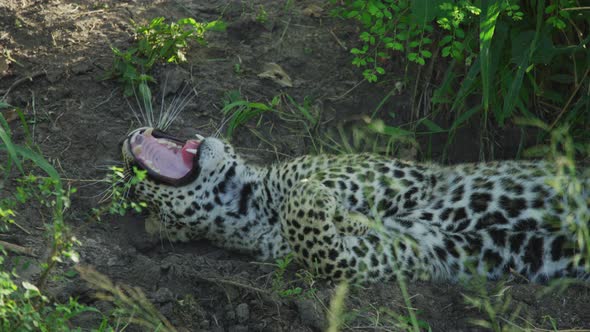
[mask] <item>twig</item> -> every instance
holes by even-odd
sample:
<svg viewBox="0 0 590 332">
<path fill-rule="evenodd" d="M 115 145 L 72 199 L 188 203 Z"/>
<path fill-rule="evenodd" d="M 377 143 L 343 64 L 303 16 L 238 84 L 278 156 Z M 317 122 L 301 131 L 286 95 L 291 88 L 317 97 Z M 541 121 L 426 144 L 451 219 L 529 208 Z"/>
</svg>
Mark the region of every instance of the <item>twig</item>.
<svg viewBox="0 0 590 332">
<path fill-rule="evenodd" d="M 567 11 L 584 10 L 590 10 L 590 7 L 569 7 L 571 8 L 566 8 L 560 10 Z"/>
<path fill-rule="evenodd" d="M 552 124 L 550 125 L 549 130 L 550 130 L 555 126 L 562 116 L 566 111 L 576 95 L 578 91 L 583 84 L 582 83 L 588 75 L 590 72 L 590 68 L 588 69 L 587 69 L 582 78 L 579 82 L 581 82 L 575 88 L 573 92 L 563 108 Z"/>
<path fill-rule="evenodd" d="M 108 98 L 94 106 L 92 109 L 93 110 L 94 110 L 110 101 L 113 97 L 115 92 L 118 91 L 118 88 L 116 88 L 112 90 L 110 96 Z"/>
<path fill-rule="evenodd" d="M 272 294 L 269 291 L 252 286 L 245 284 L 244 284 L 230 280 L 222 279 L 212 279 L 204 277 L 197 277 L 197 278 L 207 282 L 214 283 L 218 283 L 225 284 L 233 286 L 250 290 L 266 295 L 270 296 Z"/>
<path fill-rule="evenodd" d="M 105 10 L 104 9 L 100 9 L 98 10 L 94 10 L 86 12 L 83 12 L 79 14 L 72 17 L 73 20 L 77 19 L 83 16 L 99 13 L 105 12 Z"/>
<path fill-rule="evenodd" d="M 286 24 L 285 28 L 283 30 L 279 39 L 275 44 L 275 45 L 273 46 L 278 47 L 281 43 L 282 45 L 283 39 L 288 29 L 291 22 L 291 18 L 290 17 Z"/>
<path fill-rule="evenodd" d="M 346 51 L 349 49 L 345 46 L 345 45 L 336 35 L 331 28 L 329 31 L 330 33 L 334 38 L 339 45 Z"/>
<path fill-rule="evenodd" d="M 15 226 L 27 234 L 27 235 L 31 235 L 31 232 L 26 229 L 22 226 L 15 222 L 12 222 Z"/>
<path fill-rule="evenodd" d="M 17 80 L 4 92 L 5 91 L 0 91 L 0 94 L 4 93 L 3 94 L 3 99 L 6 99 L 6 97 L 11 90 L 24 83 L 28 81 L 32 81 L 35 78 L 42 75 L 46 75 L 48 73 L 44 70 L 42 71 L 34 72 L 34 73 L 28 76 L 21 78 Z"/>
<path fill-rule="evenodd" d="M 33 249 L 24 247 L 18 245 L 3 241 L 0 240 L 0 246 L 1 246 L 10 251 L 12 251 L 16 253 L 23 254 L 34 257 L 38 257 L 33 253 Z"/>
<path fill-rule="evenodd" d="M 329 99 L 333 101 L 341 99 L 351 92 L 364 82 L 365 82 L 365 79 L 362 80 L 355 84 L 352 88 L 345 92 L 341 95 L 336 97 L 328 98 Z"/>
</svg>

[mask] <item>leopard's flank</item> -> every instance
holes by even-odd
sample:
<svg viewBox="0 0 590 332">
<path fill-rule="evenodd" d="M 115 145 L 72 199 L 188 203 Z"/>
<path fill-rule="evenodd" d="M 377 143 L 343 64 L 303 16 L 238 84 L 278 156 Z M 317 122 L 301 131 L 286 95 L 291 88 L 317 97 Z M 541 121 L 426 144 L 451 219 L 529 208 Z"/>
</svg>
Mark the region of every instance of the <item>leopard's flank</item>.
<svg viewBox="0 0 590 332">
<path fill-rule="evenodd" d="M 543 161 L 511 161 L 443 166 L 394 160 L 371 154 L 305 156 L 264 168 L 248 164 L 237 155 L 231 145 L 215 138 L 203 138 L 184 141 L 150 128 L 134 130 L 125 140 L 122 153 L 127 163 L 148 170 L 148 179 L 135 186 L 135 193 L 154 210 L 145 227 L 171 240 L 208 239 L 218 246 L 252 254 L 262 260 L 274 259 L 292 253 L 300 264 L 313 273 L 336 280 L 369 281 L 390 279 L 401 273 L 412 278 L 443 280 L 457 280 L 477 274 L 493 279 L 514 273 L 533 282 L 542 282 L 550 278 L 565 276 L 587 279 L 589 274 L 584 269 L 584 260 L 573 260 L 576 250 L 574 234 L 568 228 L 568 211 L 563 199 L 549 183 L 554 176 L 553 166 Z M 582 192 L 588 194 L 587 180 Z M 585 224 L 589 220 L 576 220 Z"/>
</svg>

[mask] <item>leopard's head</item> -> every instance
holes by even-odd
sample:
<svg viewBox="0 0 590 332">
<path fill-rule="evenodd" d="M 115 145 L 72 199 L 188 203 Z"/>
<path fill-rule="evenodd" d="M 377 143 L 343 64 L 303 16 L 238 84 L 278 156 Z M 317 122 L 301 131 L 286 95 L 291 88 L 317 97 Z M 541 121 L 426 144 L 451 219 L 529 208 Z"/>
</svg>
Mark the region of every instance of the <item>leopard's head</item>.
<svg viewBox="0 0 590 332">
<path fill-rule="evenodd" d="M 175 187 L 179 187 L 196 181 L 201 173 L 207 174 L 219 168 L 225 163 L 231 163 L 236 157 L 232 147 L 227 143 L 213 137 L 205 138 L 184 140 L 153 128 L 144 127 L 132 131 L 123 142 L 122 152 L 125 163 L 130 166 L 135 166 L 146 171 L 150 180 Z"/>
<path fill-rule="evenodd" d="M 147 171 L 147 177 L 133 188 L 135 195 L 150 206 L 174 219 L 174 223 L 179 223 L 190 226 L 192 232 L 203 232 L 211 223 L 216 211 L 212 211 L 211 206 L 215 209 L 224 209 L 230 200 L 234 199 L 232 190 L 237 187 L 237 173 L 242 164 L 231 145 L 219 139 L 211 137 L 184 140 L 153 128 L 145 127 L 132 131 L 125 139 L 122 146 L 122 153 L 128 172 L 134 167 Z M 202 234 L 187 234 L 186 238 L 199 237 Z"/>
</svg>

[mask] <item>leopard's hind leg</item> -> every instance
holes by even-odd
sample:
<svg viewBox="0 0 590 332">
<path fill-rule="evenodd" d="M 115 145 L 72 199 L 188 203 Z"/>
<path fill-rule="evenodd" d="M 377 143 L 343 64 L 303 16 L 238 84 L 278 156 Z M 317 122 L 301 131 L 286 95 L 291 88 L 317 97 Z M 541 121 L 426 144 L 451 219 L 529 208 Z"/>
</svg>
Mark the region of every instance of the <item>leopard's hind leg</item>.
<svg viewBox="0 0 590 332">
<path fill-rule="evenodd" d="M 280 214 L 284 236 L 288 241 L 297 260 L 313 272 L 325 277 L 336 280 L 347 279 L 357 281 L 388 279 L 394 277 L 399 270 L 414 277 L 433 274 L 433 264 L 429 263 L 428 251 L 421 251 L 423 246 L 417 239 L 405 234 L 370 229 L 363 226 L 368 218 L 353 213 L 337 212 L 340 208 L 336 198 L 326 186 L 315 180 L 305 180 L 298 183 L 291 189 L 281 207 Z M 346 225 L 351 223 L 357 225 L 349 230 Z"/>
</svg>

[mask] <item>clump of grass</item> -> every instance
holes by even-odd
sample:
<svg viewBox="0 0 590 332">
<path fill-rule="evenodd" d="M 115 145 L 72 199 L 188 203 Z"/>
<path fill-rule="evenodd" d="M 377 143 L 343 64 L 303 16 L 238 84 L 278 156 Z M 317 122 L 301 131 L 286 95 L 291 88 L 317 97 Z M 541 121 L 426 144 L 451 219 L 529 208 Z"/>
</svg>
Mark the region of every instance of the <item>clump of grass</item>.
<svg viewBox="0 0 590 332">
<path fill-rule="evenodd" d="M 566 126 L 553 129 L 548 125 L 539 120 L 531 119 L 522 119 L 518 122 L 523 125 L 530 125 L 539 128 L 550 136 L 549 144 L 540 145 L 524 151 L 526 156 L 546 158 L 555 165 L 556 172 L 549 183 L 556 191 L 560 197 L 559 208 L 569 212 L 565 220 L 559 220 L 569 226 L 569 230 L 574 234 L 576 254 L 574 264 L 583 267 L 590 275 L 590 226 L 588 222 L 590 218 L 590 168 L 586 165 L 576 163 L 576 155 L 581 153 L 583 157 L 590 158 L 590 143 L 576 143 L 571 136 L 571 127 Z"/>
<path fill-rule="evenodd" d="M 93 307 L 86 306 L 79 303 L 73 298 L 69 298 L 67 303 L 61 303 L 55 302 L 43 295 L 39 288 L 33 284 L 27 281 L 21 281 L 19 285 L 14 279 L 15 272 L 10 273 L 0 269 L 0 331 L 69 331 L 78 329 L 71 329 L 69 325 L 72 319 L 86 312 L 92 312 L 100 315 L 100 311 Z M 4 267 L 3 266 L 4 257 L 0 255 L 0 268 Z"/>
<path fill-rule="evenodd" d="M 14 168 L 20 176 L 15 187 L 7 192 L 0 202 L 0 220 L 4 230 L 14 225 L 18 225 L 15 220 L 23 209 L 36 205 L 50 212 L 51 220 L 46 224 L 49 253 L 47 260 L 41 264 L 41 275 L 34 285 L 32 281 L 22 280 L 17 283 L 19 277 L 14 270 L 10 273 L 5 271 L 0 271 L 0 329 L 4 331 L 70 331 L 69 323 L 71 319 L 85 312 L 100 313 L 97 309 L 79 304 L 76 299 L 70 298 L 67 303 L 59 303 L 42 294 L 44 286 L 57 264 L 66 259 L 78 262 L 78 254 L 73 248 L 80 243 L 72 236 L 64 217 L 70 203 L 70 194 L 76 193 L 75 189 L 65 187 L 58 172 L 41 154 L 36 152 L 32 146 L 23 146 L 13 143 L 11 130 L 5 118 L 0 113 L 0 150 L 6 153 L 7 161 L 0 168 L 7 180 Z M 0 267 L 3 267 L 5 251 L 0 249 Z M 12 106 L 0 101 L 0 108 L 7 108 Z M 21 117 L 23 127 L 28 134 L 26 121 Z M 30 138 L 26 141 L 31 142 Z"/>
<path fill-rule="evenodd" d="M 101 203 L 105 203 L 102 207 L 93 209 L 93 218 L 99 221 L 105 213 L 123 216 L 130 210 L 139 213 L 147 208 L 147 203 L 140 201 L 136 201 L 131 198 L 129 194 L 133 187 L 145 179 L 147 175 L 147 171 L 141 170 L 136 167 L 131 168 L 129 171 L 122 167 L 111 166 L 105 182 L 109 184 L 109 187 L 105 193 L 105 196 L 101 199 Z"/>
<path fill-rule="evenodd" d="M 82 278 L 88 282 L 92 287 L 99 291 L 96 295 L 98 299 L 112 303 L 117 307 L 113 313 L 117 320 L 115 330 L 124 330 L 128 325 L 133 324 L 150 331 L 175 332 L 177 331 L 173 325 L 159 312 L 147 298 L 140 288 L 123 285 L 116 285 L 106 276 L 88 267 L 77 266 L 77 270 Z"/>
<path fill-rule="evenodd" d="M 251 102 L 243 98 L 239 90 L 233 90 L 226 93 L 223 100 L 224 105 L 222 109 L 223 114 L 227 117 L 226 124 L 226 137 L 231 137 L 238 126 L 242 126 L 252 119 L 258 117 L 259 122 L 261 119 L 260 115 L 267 112 L 272 112 L 278 103 L 278 98 L 274 97 L 270 104 L 266 104 L 258 102 Z"/>
<path fill-rule="evenodd" d="M 0 113 L 0 131 L 1 147 L 7 154 L 7 163 L 2 169 L 6 179 L 14 166 L 23 177 L 19 180 L 20 185 L 16 187 L 13 193 L 14 201 L 9 198 L 2 201 L 8 205 L 1 208 L 5 216 L 4 220 L 10 222 L 15 214 L 16 203 L 24 204 L 32 200 L 39 202 L 43 206 L 51 211 L 52 218 L 51 223 L 47 224 L 51 248 L 49 257 L 46 263 L 42 265 L 43 272 L 37 286 L 42 288 L 50 272 L 57 262 L 61 261 L 61 257 L 67 257 L 77 261 L 77 255 L 73 248 L 77 241 L 71 236 L 64 219 L 64 213 L 69 208 L 70 194 L 75 193 L 75 189 L 65 189 L 58 171 L 41 155 L 30 147 L 17 145 L 12 141 L 10 128 L 4 117 Z M 32 173 L 27 173 L 25 161 L 31 161 L 37 171 L 42 171 L 44 175 L 36 175 Z M 0 107 L 6 108 L 11 106 L 0 101 Z M 27 126 L 25 121 L 22 126 Z"/>
<path fill-rule="evenodd" d="M 464 299 L 466 304 L 485 314 L 486 318 L 474 318 L 468 319 L 472 324 L 496 332 L 505 331 L 509 331 L 518 326 L 514 321 L 518 319 L 521 309 L 519 305 L 515 309 L 509 291 L 510 287 L 501 282 L 495 285 L 490 293 L 487 288 L 488 284 L 484 278 L 474 278 L 467 286 L 476 294 L 463 294 Z"/>
<path fill-rule="evenodd" d="M 336 288 L 335 293 L 330 302 L 329 321 L 329 326 L 327 330 L 329 332 L 335 332 L 339 331 L 343 323 L 342 317 L 344 316 L 345 304 L 346 297 L 348 293 L 349 285 L 346 283 L 339 283 Z"/>
<path fill-rule="evenodd" d="M 112 46 L 114 57 L 113 66 L 109 72 L 110 77 L 118 80 L 124 85 L 124 92 L 127 97 L 133 95 L 133 88 L 143 83 L 153 82 L 154 78 L 150 74 L 152 67 L 158 62 L 173 63 L 181 63 L 186 61 L 186 52 L 190 41 L 194 41 L 202 45 L 206 44 L 205 33 L 213 30 L 217 31 L 225 29 L 225 24 L 218 20 L 206 23 L 200 23 L 191 18 L 184 18 L 172 23 L 166 23 L 163 17 L 154 18 L 147 26 L 136 25 L 135 33 L 136 45 L 124 51 Z"/>
</svg>

